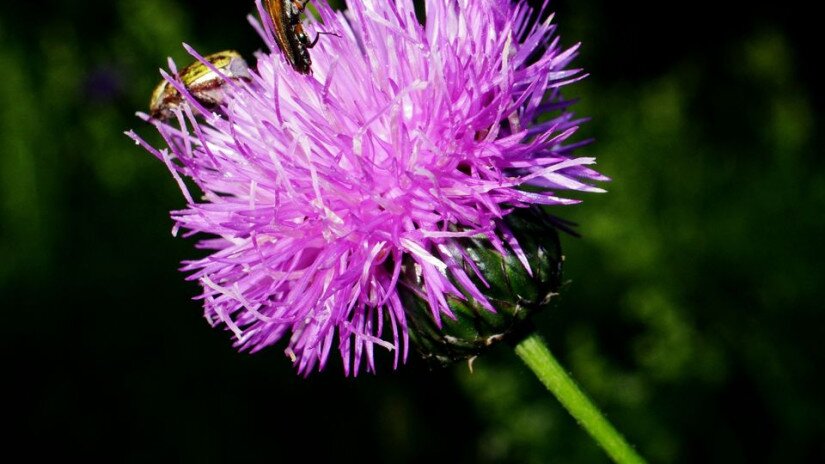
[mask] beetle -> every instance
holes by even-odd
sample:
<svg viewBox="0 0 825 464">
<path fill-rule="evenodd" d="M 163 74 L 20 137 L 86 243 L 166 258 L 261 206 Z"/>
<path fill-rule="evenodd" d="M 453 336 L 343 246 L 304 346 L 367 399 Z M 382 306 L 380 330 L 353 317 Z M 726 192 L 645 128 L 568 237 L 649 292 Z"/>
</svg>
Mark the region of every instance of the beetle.
<svg viewBox="0 0 825 464">
<path fill-rule="evenodd" d="M 309 0 L 265 0 L 266 7 L 273 24 L 276 43 L 292 67 L 301 74 L 311 74 L 311 61 L 308 49 L 313 48 L 321 35 L 326 33 L 320 31 L 311 43 L 303 28 L 300 17 L 304 10 Z"/>
<path fill-rule="evenodd" d="M 227 79 L 236 80 L 246 80 L 250 79 L 248 64 L 239 53 L 233 50 L 227 50 L 205 56 L 204 61 L 208 62 L 215 70 L 200 61 L 196 61 L 182 69 L 178 74 L 183 85 L 187 90 L 200 104 L 209 109 L 217 108 L 223 101 L 223 87 Z M 168 120 L 174 116 L 176 108 L 185 103 L 183 95 L 167 80 L 163 80 L 157 85 L 152 94 L 149 107 L 151 117 L 160 120 Z"/>
</svg>

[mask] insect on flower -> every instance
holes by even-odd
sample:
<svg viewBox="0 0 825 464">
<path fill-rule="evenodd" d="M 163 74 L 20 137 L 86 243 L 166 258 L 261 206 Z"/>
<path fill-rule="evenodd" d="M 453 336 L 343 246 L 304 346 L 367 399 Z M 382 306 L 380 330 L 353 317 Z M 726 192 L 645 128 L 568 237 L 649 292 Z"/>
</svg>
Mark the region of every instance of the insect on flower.
<svg viewBox="0 0 825 464">
<path fill-rule="evenodd" d="M 227 79 L 240 80 L 246 80 L 250 79 L 248 65 L 241 55 L 237 51 L 227 50 L 208 55 L 203 58 L 211 67 L 200 61 L 196 61 L 182 69 L 179 73 L 180 80 L 188 92 L 201 104 L 208 109 L 213 109 L 220 105 L 224 97 L 223 87 Z M 185 103 L 185 99 L 179 90 L 167 80 L 162 80 L 153 91 L 150 103 L 150 113 L 153 119 L 166 120 L 173 117 L 175 109 Z"/>
<path fill-rule="evenodd" d="M 265 0 L 266 7 L 273 24 L 275 40 L 281 50 L 294 69 L 301 74 L 310 74 L 312 62 L 310 58 L 308 49 L 314 47 L 321 34 L 333 34 L 320 31 L 311 43 L 303 29 L 300 17 L 306 6 L 308 0 Z"/>
</svg>

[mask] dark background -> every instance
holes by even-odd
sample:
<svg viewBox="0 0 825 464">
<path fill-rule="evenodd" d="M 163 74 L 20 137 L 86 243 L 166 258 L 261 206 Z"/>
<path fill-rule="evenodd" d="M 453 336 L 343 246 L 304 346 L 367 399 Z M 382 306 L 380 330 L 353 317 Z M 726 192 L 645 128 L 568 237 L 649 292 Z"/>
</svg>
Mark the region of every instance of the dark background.
<svg viewBox="0 0 825 464">
<path fill-rule="evenodd" d="M 103 0 L 97 1 L 3 2 L 0 17 L 0 303 L 3 317 L 4 411 L 6 455 L 85 457 L 115 462 L 287 462 L 303 458 L 323 462 L 606 462 L 606 458 L 503 345 L 477 360 L 472 375 L 464 364 L 433 371 L 413 361 L 395 373 L 385 363 L 377 374 L 344 379 L 338 363 L 307 379 L 297 376 L 279 348 L 252 355 L 235 353 L 227 333 L 208 328 L 193 297 L 199 290 L 176 270 L 180 261 L 197 255 L 191 240 L 171 238 L 168 211 L 184 204 L 164 166 L 121 135 L 132 127 L 156 143 L 153 132 L 132 115 L 144 109 L 166 55 L 187 64 L 182 40 L 204 53 L 235 47 L 247 56 L 264 46 L 245 20 L 253 1 Z M 593 118 L 581 133 L 598 141 L 580 152 L 599 157 L 599 169 L 614 178 L 605 195 L 587 195 L 585 204 L 556 212 L 578 222 L 583 239 L 564 237 L 569 285 L 560 306 L 536 319 L 556 354 L 618 427 L 653 462 L 821 462 L 825 459 L 823 287 L 825 280 L 825 177 L 823 149 L 821 21 L 796 3 L 554 1 L 563 43 L 584 42 L 578 63 L 592 75 L 566 92 L 581 99 L 576 111 Z"/>
</svg>

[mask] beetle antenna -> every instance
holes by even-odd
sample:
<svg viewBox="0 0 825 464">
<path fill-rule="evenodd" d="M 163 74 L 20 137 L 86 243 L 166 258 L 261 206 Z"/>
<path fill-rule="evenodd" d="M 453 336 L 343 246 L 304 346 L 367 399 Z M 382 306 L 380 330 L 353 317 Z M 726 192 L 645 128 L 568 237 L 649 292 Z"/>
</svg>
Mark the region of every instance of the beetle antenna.
<svg viewBox="0 0 825 464">
<path fill-rule="evenodd" d="M 332 35 L 341 38 L 341 35 L 335 32 L 328 32 L 320 31 L 322 32 L 318 32 L 316 36 L 312 42 L 308 45 L 307 44 L 307 48 L 313 48 L 317 43 L 321 35 Z"/>
</svg>

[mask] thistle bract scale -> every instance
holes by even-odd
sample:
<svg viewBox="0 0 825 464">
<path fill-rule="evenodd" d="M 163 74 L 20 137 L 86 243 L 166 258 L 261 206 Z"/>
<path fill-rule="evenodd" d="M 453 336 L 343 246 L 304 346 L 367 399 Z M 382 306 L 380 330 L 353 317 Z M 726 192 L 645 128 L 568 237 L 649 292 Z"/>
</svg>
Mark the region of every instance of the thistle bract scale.
<svg viewBox="0 0 825 464">
<path fill-rule="evenodd" d="M 315 2 L 321 22 L 308 18 L 304 25 L 310 37 L 322 30 L 333 34 L 313 48 L 313 74 L 297 74 L 278 49 L 268 22 L 253 22 L 269 49 L 250 67 L 248 80 L 226 82 L 219 115 L 201 106 L 172 75 L 168 78 L 189 104 L 180 106 L 171 122 L 152 121 L 168 145 L 160 150 L 131 135 L 166 164 L 181 187 L 188 206 L 171 214 L 178 228 L 198 237 L 206 256 L 185 263 L 184 270 L 201 285 L 206 320 L 231 331 L 239 348 L 255 351 L 287 338 L 286 352 L 302 374 L 324 368 L 334 350 L 340 352 L 346 374 L 357 374 L 363 365 L 374 371 L 376 347 L 392 350 L 396 364 L 407 356 L 410 312 L 426 310 L 436 324 L 456 317 L 453 300 L 465 300 L 493 314 L 500 301 L 489 292 L 496 284 L 479 269 L 462 265 L 466 242 L 484 236 L 490 251 L 513 257 L 528 270 L 531 260 L 505 221 L 509 214 L 534 205 L 565 205 L 578 202 L 556 194 L 563 190 L 602 191 L 591 183 L 607 179 L 588 167 L 595 159 L 572 156 L 577 144 L 568 141 L 579 125 L 558 89 L 582 77 L 580 70 L 568 68 L 577 48 L 562 48 L 549 21 L 531 21 L 540 15 L 508 0 L 427 0 L 425 26 L 417 22 L 411 0 L 352 1 L 347 12 L 334 12 L 324 2 Z M 402 300 L 400 281 L 412 265 L 416 270 L 422 305 L 406 306 Z M 189 178 L 202 194 L 191 194 L 184 179 Z"/>
<path fill-rule="evenodd" d="M 562 283 L 562 268 L 563 258 L 559 236 L 550 216 L 539 208 L 517 209 L 503 219 L 503 226 L 511 231 L 529 265 L 525 265 L 513 250 L 509 249 L 502 253 L 494 249 L 486 237 L 467 237 L 452 243 L 452 254 L 459 257 L 458 264 L 472 279 L 472 284 L 479 289 L 496 310 L 491 311 L 467 293 L 462 298 L 451 295 L 446 298 L 453 317 L 444 317 L 439 321 L 433 318 L 425 298 L 421 293 L 422 277 L 416 265 L 406 266 L 401 292 L 408 309 L 412 338 L 420 354 L 426 359 L 446 364 L 462 359 L 477 356 L 494 344 L 516 334 L 524 322 L 536 312 L 548 306 L 557 295 Z M 459 287 L 466 287 L 457 282 L 452 282 Z"/>
</svg>

